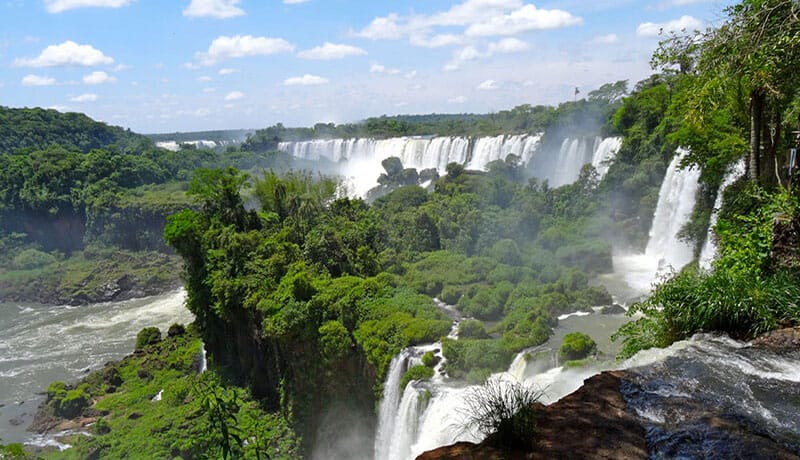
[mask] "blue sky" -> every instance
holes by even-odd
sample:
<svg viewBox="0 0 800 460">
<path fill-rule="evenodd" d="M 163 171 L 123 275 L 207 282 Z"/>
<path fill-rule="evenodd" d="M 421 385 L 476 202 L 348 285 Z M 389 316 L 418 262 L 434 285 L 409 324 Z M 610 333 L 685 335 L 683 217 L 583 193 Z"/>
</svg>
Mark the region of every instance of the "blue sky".
<svg viewBox="0 0 800 460">
<path fill-rule="evenodd" d="M 0 0 L 0 105 L 16 107 L 37 106 L 83 112 L 97 119 L 145 133 L 235 128 L 261 128 L 280 121 L 289 126 L 306 126 L 318 122 L 348 122 L 382 114 L 486 112 L 510 108 L 520 104 L 554 104 L 571 98 L 576 85 L 584 94 L 604 83 L 628 78 L 632 84 L 650 74 L 649 59 L 662 30 L 701 28 L 718 23 L 728 1 L 680 0 L 537 1 L 519 0 L 349 0 Z"/>
</svg>

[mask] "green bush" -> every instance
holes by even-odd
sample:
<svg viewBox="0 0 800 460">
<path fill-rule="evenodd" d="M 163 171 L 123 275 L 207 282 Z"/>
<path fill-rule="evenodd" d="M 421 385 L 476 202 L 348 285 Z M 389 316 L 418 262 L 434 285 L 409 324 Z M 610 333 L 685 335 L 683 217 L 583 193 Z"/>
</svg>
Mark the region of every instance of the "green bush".
<svg viewBox="0 0 800 460">
<path fill-rule="evenodd" d="M 400 388 L 402 392 L 409 382 L 419 380 L 426 380 L 432 378 L 434 375 L 434 370 L 430 367 L 424 365 L 412 366 L 401 378 L 400 384 Z"/>
<path fill-rule="evenodd" d="M 459 338 L 468 339 L 487 339 L 489 336 L 482 322 L 478 320 L 471 319 L 467 319 L 459 322 L 458 333 Z"/>
<path fill-rule="evenodd" d="M 148 327 L 141 330 L 137 335 L 135 349 L 137 351 L 142 351 L 145 347 L 159 343 L 161 340 L 161 331 L 156 327 Z"/>
<path fill-rule="evenodd" d="M 45 252 L 30 248 L 22 251 L 13 258 L 12 263 L 14 268 L 22 270 L 27 270 L 39 268 L 56 262 L 58 260 L 54 256 Z"/>
<path fill-rule="evenodd" d="M 85 384 L 71 390 L 64 382 L 57 381 L 50 384 L 46 390 L 47 398 L 47 403 L 53 410 L 56 415 L 65 418 L 75 418 L 88 404 L 90 396 L 86 391 L 87 387 Z"/>
<path fill-rule="evenodd" d="M 559 350 L 559 356 L 560 360 L 565 361 L 581 360 L 597 351 L 597 344 L 586 334 L 579 332 L 574 332 L 566 335 L 563 340 Z"/>
<path fill-rule="evenodd" d="M 461 286 L 456 286 L 446 285 L 442 290 L 439 296 L 440 300 L 450 305 L 456 305 L 462 296 L 464 292 L 464 288 Z"/>
<path fill-rule="evenodd" d="M 436 366 L 439 362 L 439 358 L 432 352 L 434 351 L 429 351 L 422 355 L 422 362 L 424 366 L 432 368 Z"/>
</svg>

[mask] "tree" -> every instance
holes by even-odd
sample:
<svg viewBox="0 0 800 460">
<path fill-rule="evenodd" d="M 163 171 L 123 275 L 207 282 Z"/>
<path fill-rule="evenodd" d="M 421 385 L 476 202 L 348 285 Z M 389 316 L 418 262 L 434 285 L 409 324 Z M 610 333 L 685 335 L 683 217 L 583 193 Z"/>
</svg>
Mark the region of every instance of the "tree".
<svg viewBox="0 0 800 460">
<path fill-rule="evenodd" d="M 663 42 L 654 57 L 654 65 L 673 70 L 677 67 L 680 72 L 698 76 L 696 96 L 688 105 L 687 118 L 697 123 L 709 118 L 732 92 L 739 100 L 740 107 L 746 107 L 749 124 L 749 138 L 748 176 L 751 181 L 770 186 L 777 179 L 776 154 L 781 145 L 783 114 L 800 82 L 800 72 L 795 68 L 800 56 L 800 3 L 793 0 L 745 0 L 726 9 L 727 20 L 721 27 L 697 33 L 693 36 L 672 36 Z"/>
</svg>

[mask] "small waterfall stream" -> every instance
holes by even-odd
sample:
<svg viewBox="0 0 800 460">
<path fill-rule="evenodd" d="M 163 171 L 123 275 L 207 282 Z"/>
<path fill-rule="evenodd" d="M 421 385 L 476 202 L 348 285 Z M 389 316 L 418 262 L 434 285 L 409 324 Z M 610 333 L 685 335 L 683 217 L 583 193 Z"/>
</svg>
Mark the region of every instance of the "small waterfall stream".
<svg viewBox="0 0 800 460">
<path fill-rule="evenodd" d="M 699 265 L 702 270 L 711 270 L 712 263 L 718 254 L 718 247 L 715 239 L 714 228 L 718 220 L 720 210 L 722 206 L 723 196 L 725 190 L 745 174 L 745 161 L 742 159 L 732 166 L 725 176 L 717 194 L 711 216 L 710 217 L 706 239 L 702 248 L 699 259 Z"/>
</svg>

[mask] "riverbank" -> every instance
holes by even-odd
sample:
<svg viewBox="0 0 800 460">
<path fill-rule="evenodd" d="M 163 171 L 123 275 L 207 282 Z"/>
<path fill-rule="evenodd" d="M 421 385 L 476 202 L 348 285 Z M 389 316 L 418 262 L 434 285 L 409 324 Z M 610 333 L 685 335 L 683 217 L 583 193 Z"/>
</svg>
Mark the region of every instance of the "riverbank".
<svg viewBox="0 0 800 460">
<path fill-rule="evenodd" d="M 176 256 L 153 251 L 136 252 L 114 249 L 98 249 L 73 253 L 70 257 L 35 268 L 19 269 L 0 268 L 0 302 L 51 305 L 83 305 L 103 302 L 120 301 L 163 294 L 182 287 L 181 272 L 181 260 Z"/>
<path fill-rule="evenodd" d="M 792 328 L 772 332 L 750 343 L 737 342 L 723 337 L 701 336 L 676 344 L 668 349 L 646 352 L 628 369 L 601 373 L 586 380 L 580 389 L 551 405 L 539 407 L 539 416 L 530 451 L 509 452 L 493 445 L 491 438 L 479 444 L 459 443 L 430 451 L 418 456 L 420 460 L 509 458 L 514 459 L 577 458 L 593 459 L 688 458 L 755 458 L 800 459 L 800 425 L 792 414 L 799 409 L 796 368 L 800 360 L 800 329 Z"/>
<path fill-rule="evenodd" d="M 30 429 L 39 433 L 39 439 L 45 440 L 40 447 L 27 445 L 28 450 L 41 459 L 125 458 L 135 450 L 137 458 L 188 458 L 232 456 L 236 458 L 250 458 L 255 452 L 277 460 L 298 458 L 298 440 L 282 415 L 265 412 L 246 390 L 222 379 L 213 368 L 208 368 L 202 342 L 193 327 L 174 324 L 165 330 L 144 330 L 137 336 L 135 352 L 118 361 L 110 362 L 75 383 L 52 382 L 47 389 L 45 401 L 40 405 Z"/>
</svg>

